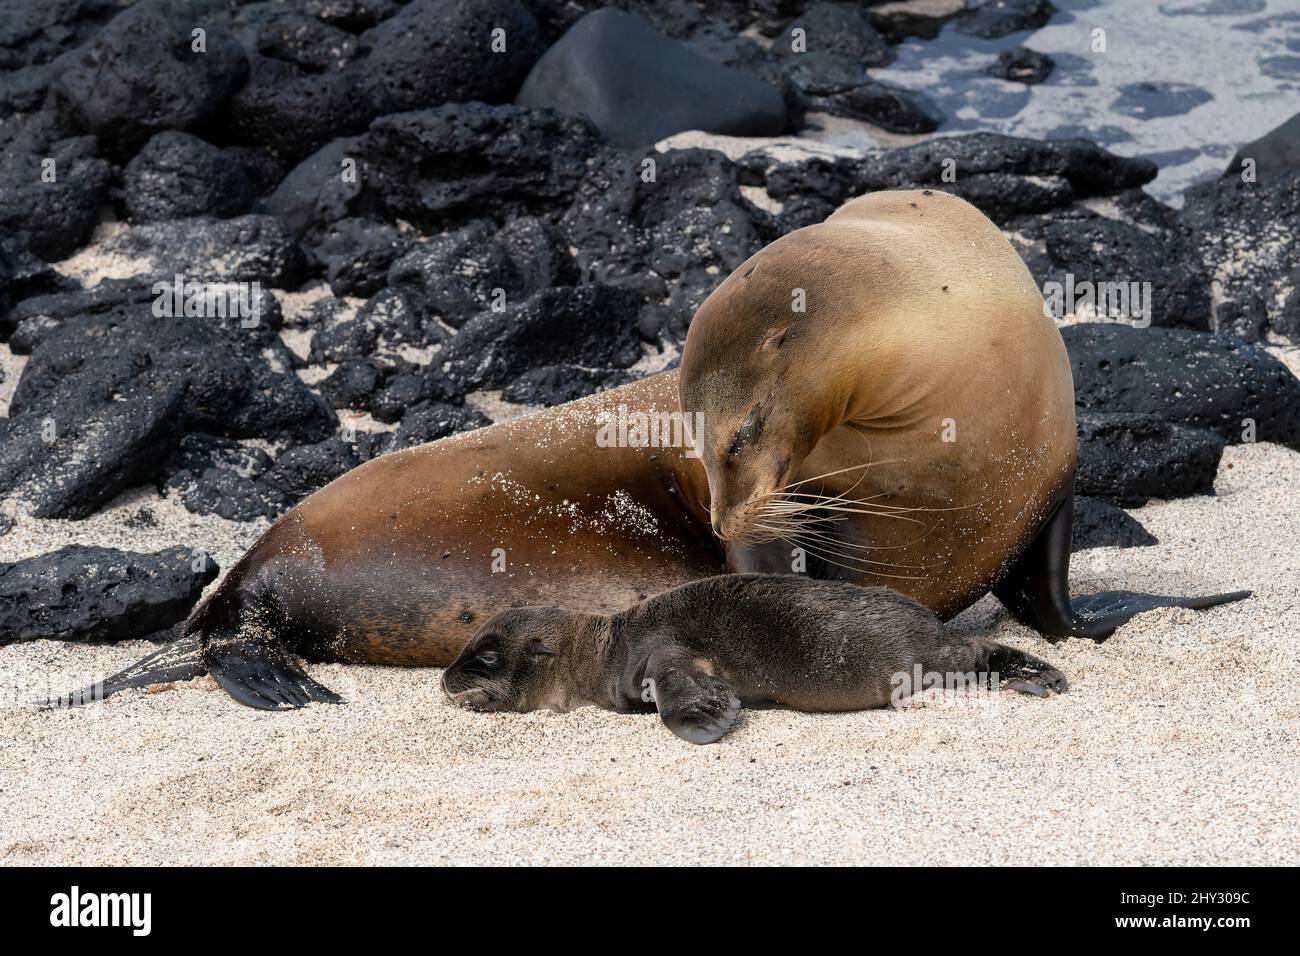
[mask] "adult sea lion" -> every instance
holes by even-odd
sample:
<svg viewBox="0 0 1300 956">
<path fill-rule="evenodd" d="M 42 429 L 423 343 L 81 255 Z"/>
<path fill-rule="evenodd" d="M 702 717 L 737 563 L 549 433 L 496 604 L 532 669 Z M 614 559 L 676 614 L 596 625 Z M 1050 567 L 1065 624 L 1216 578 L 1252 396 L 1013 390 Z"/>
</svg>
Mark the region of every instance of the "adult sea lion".
<svg viewBox="0 0 1300 956">
<path fill-rule="evenodd" d="M 824 222 L 786 235 L 754 255 L 721 284 L 695 314 L 683 351 L 680 379 L 682 408 L 701 414 L 706 430 L 699 449 L 708 476 L 712 527 L 727 547 L 729 569 L 790 572 L 792 560 L 805 562 L 814 576 L 890 585 L 947 619 L 992 589 L 1019 620 L 1051 637 L 1103 637 L 1141 611 L 1164 606 L 1203 608 L 1247 596 L 1248 591 L 1192 599 L 1109 591 L 1071 603 L 1067 590 L 1077 449 L 1072 375 L 1064 343 L 1026 266 L 994 224 L 967 202 L 949 194 L 925 190 L 874 193 L 848 202 Z"/>
<path fill-rule="evenodd" d="M 488 621 L 443 675 L 442 690 L 461 706 L 486 711 L 568 710 L 588 704 L 624 713 L 656 708 L 671 732 L 695 744 L 713 743 L 730 730 L 742 705 L 782 705 L 805 711 L 828 712 L 896 706 L 925 686 L 945 686 L 965 691 L 1003 687 L 1044 697 L 1067 689 L 1066 678 L 1043 661 L 995 642 L 951 636 L 932 611 L 890 589 L 784 575 L 734 574 L 693 581 L 610 616 L 537 606 L 504 611 Z"/>
<path fill-rule="evenodd" d="M 266 709 L 335 698 L 305 675 L 293 658 L 440 667 L 453 661 L 485 617 L 510 607 L 547 604 L 600 613 L 623 609 L 646 595 L 722 571 L 804 570 L 811 575 L 895 587 L 946 619 L 992 589 L 1020 620 L 1051 636 L 1102 637 L 1140 611 L 1161 606 L 1207 607 L 1245 594 L 1183 599 L 1112 591 L 1070 604 L 1067 588 L 1075 446 L 1071 375 L 1064 347 L 1024 264 L 993 224 L 961 199 L 929 191 L 876 193 L 848 203 L 821 224 L 797 230 L 760 251 L 723 282 L 698 311 L 684 347 L 682 368 L 557 408 L 376 459 L 339 478 L 281 517 L 194 612 L 180 641 L 106 681 L 102 693 L 210 672 L 236 700 Z M 620 407 L 653 416 L 704 413 L 696 449 L 600 443 L 597 438 Z"/>
</svg>

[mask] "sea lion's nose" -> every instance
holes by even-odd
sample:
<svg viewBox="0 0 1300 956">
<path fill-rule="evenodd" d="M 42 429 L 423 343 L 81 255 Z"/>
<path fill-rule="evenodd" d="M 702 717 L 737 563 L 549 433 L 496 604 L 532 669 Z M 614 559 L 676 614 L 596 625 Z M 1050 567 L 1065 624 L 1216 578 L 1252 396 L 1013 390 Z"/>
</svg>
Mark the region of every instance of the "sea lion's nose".
<svg viewBox="0 0 1300 956">
<path fill-rule="evenodd" d="M 712 529 L 715 535 L 715 536 L 721 537 L 721 523 L 720 519 L 712 519 Z"/>
</svg>

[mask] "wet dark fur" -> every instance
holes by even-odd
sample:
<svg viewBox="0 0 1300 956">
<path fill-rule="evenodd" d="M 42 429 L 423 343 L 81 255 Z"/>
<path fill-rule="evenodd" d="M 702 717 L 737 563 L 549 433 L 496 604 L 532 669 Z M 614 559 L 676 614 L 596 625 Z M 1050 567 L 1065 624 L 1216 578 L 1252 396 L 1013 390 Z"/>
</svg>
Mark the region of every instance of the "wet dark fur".
<svg viewBox="0 0 1300 956">
<path fill-rule="evenodd" d="M 1066 679 L 1045 662 L 991 641 L 952 636 L 932 612 L 891 589 L 779 575 L 739 574 L 702 579 L 665 592 L 616 615 L 592 615 L 551 608 L 522 608 L 500 613 L 487 622 L 443 676 L 443 689 L 459 704 L 481 710 L 569 709 L 586 703 L 621 712 L 648 709 L 653 703 L 672 732 L 696 744 L 715 741 L 730 729 L 741 705 L 781 705 L 805 711 L 844 711 L 882 707 L 897 702 L 900 674 L 911 678 L 916 672 L 967 676 L 1041 696 L 1066 690 Z"/>
</svg>

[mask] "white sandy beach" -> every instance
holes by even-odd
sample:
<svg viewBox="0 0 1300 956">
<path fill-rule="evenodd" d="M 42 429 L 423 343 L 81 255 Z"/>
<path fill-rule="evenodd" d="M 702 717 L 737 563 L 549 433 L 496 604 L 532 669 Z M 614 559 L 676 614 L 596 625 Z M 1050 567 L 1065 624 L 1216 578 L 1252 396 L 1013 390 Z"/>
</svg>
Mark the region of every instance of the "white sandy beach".
<svg viewBox="0 0 1300 956">
<path fill-rule="evenodd" d="M 1300 815 L 1300 523 L 1295 514 L 1300 455 L 1276 445 L 1229 447 L 1217 479 L 1218 496 L 1153 503 L 1134 512 L 1162 542 L 1153 548 L 1092 550 L 1074 556 L 1074 593 L 1116 587 L 1187 593 L 1252 587 L 1252 600 L 1203 613 L 1171 609 L 1144 614 L 1101 645 L 1076 640 L 1054 646 L 1019 627 L 988 597 L 957 620 L 960 627 L 985 630 L 1058 662 L 1074 686 L 1050 701 L 1007 695 L 981 703 L 953 701 L 900 711 L 814 716 L 778 710 L 744 712 L 738 729 L 718 745 L 697 748 L 670 735 L 654 716 L 622 716 L 589 709 L 568 714 L 480 715 L 453 709 L 438 692 L 439 671 L 327 665 L 312 672 L 347 698 L 347 705 L 269 714 L 238 706 L 206 678 L 156 693 L 128 692 L 81 711 L 35 712 L 10 705 L 0 717 L 6 747 L 0 770 L 0 861 L 9 864 L 501 863 L 1296 864 Z M 24 523 L 2 541 L 1 561 L 77 540 L 144 550 L 202 538 L 226 567 L 257 529 L 193 516 L 148 492 L 135 492 L 88 521 Z M 90 646 L 38 642 L 0 648 L 0 676 L 19 702 L 63 674 L 72 682 L 131 663 L 151 645 Z M 144 506 L 157 525 L 111 533 Z"/>
</svg>

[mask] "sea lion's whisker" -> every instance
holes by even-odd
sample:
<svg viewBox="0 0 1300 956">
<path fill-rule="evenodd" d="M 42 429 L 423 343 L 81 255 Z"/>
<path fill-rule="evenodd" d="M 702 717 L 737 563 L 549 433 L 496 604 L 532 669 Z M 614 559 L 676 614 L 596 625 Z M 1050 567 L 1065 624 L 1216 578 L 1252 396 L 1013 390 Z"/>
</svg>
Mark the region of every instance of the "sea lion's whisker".
<svg viewBox="0 0 1300 956">
<path fill-rule="evenodd" d="M 885 459 L 878 461 L 872 461 L 843 468 L 792 482 L 776 490 L 781 491 L 814 481 L 834 476 L 855 470 L 869 468 L 878 465 L 905 461 L 905 459 Z"/>
<path fill-rule="evenodd" d="M 829 564 L 859 573 L 899 580 L 926 580 L 927 576 L 896 575 L 870 569 L 855 567 L 839 563 L 826 556 L 818 554 L 819 559 Z M 801 547 L 797 543 L 782 539 L 798 547 Z M 816 549 L 806 548 L 812 551 L 816 554 Z"/>
<path fill-rule="evenodd" d="M 820 555 L 830 554 L 855 562 L 899 569 L 922 570 L 940 566 L 936 564 L 919 564 L 913 565 L 873 560 L 851 554 L 841 551 L 826 544 L 813 545 L 803 541 L 802 536 L 793 535 L 782 539 Z"/>
<path fill-rule="evenodd" d="M 833 529 L 814 527 L 819 524 L 828 523 L 838 524 L 850 519 L 844 515 L 836 515 L 811 518 L 803 516 L 807 513 L 797 513 L 793 515 L 760 515 L 759 520 L 772 527 L 779 526 L 834 542 L 842 547 L 865 551 L 870 550 L 898 550 L 915 545 L 933 530 L 933 526 L 927 526 L 925 533 L 910 541 L 894 545 L 870 545 L 846 540 L 832 535 Z"/>
<path fill-rule="evenodd" d="M 854 502 L 864 502 L 887 496 L 884 492 L 864 498 L 850 498 L 844 495 L 835 495 L 801 492 L 775 492 L 768 495 L 778 501 L 788 500 L 792 503 L 798 503 L 795 499 L 811 499 L 815 501 L 828 500 L 840 500 Z"/>
<path fill-rule="evenodd" d="M 873 510 L 871 509 L 846 507 L 842 505 L 819 505 L 820 510 L 885 518 L 889 518 L 924 525 L 922 521 L 912 518 L 908 518 L 901 514 Z"/>
<path fill-rule="evenodd" d="M 821 532 L 805 532 L 795 527 L 761 524 L 756 526 L 765 530 L 783 537 L 787 535 L 791 537 L 809 537 L 813 540 L 830 543 L 836 540 L 828 534 Z"/>
</svg>

